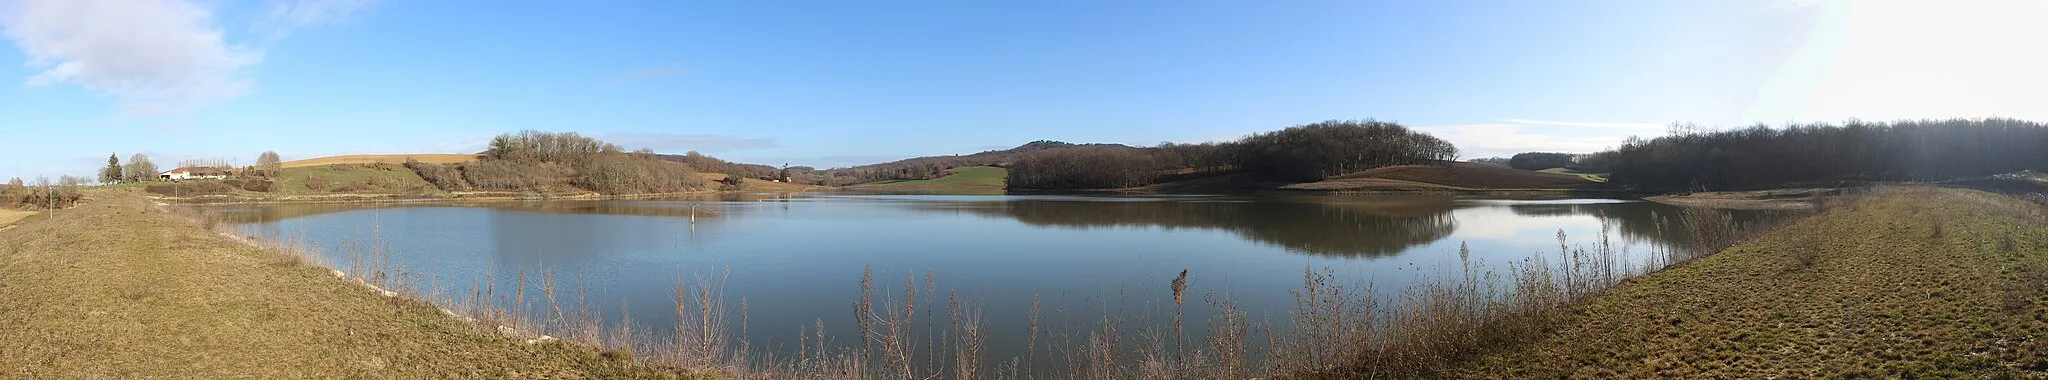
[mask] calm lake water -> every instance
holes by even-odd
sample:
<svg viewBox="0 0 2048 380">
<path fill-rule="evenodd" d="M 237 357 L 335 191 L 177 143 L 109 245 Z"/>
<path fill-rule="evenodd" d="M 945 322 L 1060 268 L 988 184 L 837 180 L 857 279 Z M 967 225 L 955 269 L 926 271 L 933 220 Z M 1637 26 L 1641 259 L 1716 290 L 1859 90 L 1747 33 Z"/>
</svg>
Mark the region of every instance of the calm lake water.
<svg viewBox="0 0 2048 380">
<path fill-rule="evenodd" d="M 851 195 L 833 194 L 734 194 L 666 200 L 550 201 L 435 204 L 219 206 L 248 236 L 302 241 L 346 271 L 352 246 L 384 245 L 394 265 L 405 269 L 417 290 L 439 289 L 463 298 L 491 272 L 500 295 L 510 295 L 518 271 L 554 273 L 564 292 L 580 288 L 609 321 L 625 316 L 660 333 L 674 325 L 674 287 L 681 282 L 730 270 L 723 289 L 733 307 L 746 298 L 749 340 L 766 351 L 793 345 L 798 333 L 821 320 L 835 335 L 854 336 L 851 304 L 859 299 L 862 268 L 872 266 L 881 292 L 900 292 L 906 277 L 915 276 L 921 292 L 928 272 L 941 289 L 981 303 L 987 312 L 990 358 L 1008 358 L 1024 334 L 1024 316 L 1033 296 L 1042 297 L 1049 320 L 1061 310 L 1080 319 L 1098 319 L 1105 311 L 1171 308 L 1170 281 L 1184 269 L 1189 272 L 1196 306 L 1206 290 L 1231 295 L 1255 318 L 1285 319 L 1295 300 L 1288 291 L 1301 287 L 1304 269 L 1331 270 L 1346 280 L 1367 281 L 1383 293 L 1458 271 L 1460 244 L 1469 244 L 1472 262 L 1503 272 L 1509 263 L 1540 255 L 1558 263 L 1560 230 L 1573 245 L 1593 245 L 1605 234 L 1637 267 L 1677 240 L 1676 208 L 1647 202 L 1603 199 L 1510 200 L 1421 195 L 1044 196 Z M 1206 319 L 1206 307 L 1189 307 L 1189 321 Z M 528 295 L 538 298 L 538 280 L 531 281 Z"/>
</svg>

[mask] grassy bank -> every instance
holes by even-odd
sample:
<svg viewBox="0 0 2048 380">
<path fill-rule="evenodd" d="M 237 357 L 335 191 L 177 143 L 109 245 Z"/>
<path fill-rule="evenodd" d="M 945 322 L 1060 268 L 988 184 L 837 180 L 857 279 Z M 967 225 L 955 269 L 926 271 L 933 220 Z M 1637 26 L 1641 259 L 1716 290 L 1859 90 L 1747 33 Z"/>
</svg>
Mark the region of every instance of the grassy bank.
<svg viewBox="0 0 2048 380">
<path fill-rule="evenodd" d="M 1004 190 L 1007 172 L 1004 168 L 984 166 L 968 166 L 949 169 L 953 174 L 943 177 L 925 180 L 892 180 L 867 183 L 847 187 L 852 190 L 885 191 L 926 191 L 949 190 Z"/>
<path fill-rule="evenodd" d="M 2007 197 L 1967 190 L 1911 188 L 1887 189 L 1713 255 L 1635 280 L 1562 310 L 1559 321 L 1540 339 L 1461 365 L 1452 372 L 1463 377 L 1614 378 L 1935 377 L 2048 376 L 2048 344 L 2042 341 L 2048 326 L 2048 220 L 2039 206 Z"/>
<path fill-rule="evenodd" d="M 494 332 L 443 314 L 431 304 L 403 297 L 389 297 L 332 276 L 329 271 L 274 252 L 256 249 L 164 212 L 130 189 L 93 192 L 85 205 L 57 212 L 52 219 L 29 218 L 15 228 L 0 231 L 0 337 L 0 377 L 49 378 L 143 377 L 148 378 L 435 378 L 545 378 L 680 377 L 680 371 L 665 371 L 582 346 L 546 342 L 532 343 L 500 337 Z"/>
</svg>

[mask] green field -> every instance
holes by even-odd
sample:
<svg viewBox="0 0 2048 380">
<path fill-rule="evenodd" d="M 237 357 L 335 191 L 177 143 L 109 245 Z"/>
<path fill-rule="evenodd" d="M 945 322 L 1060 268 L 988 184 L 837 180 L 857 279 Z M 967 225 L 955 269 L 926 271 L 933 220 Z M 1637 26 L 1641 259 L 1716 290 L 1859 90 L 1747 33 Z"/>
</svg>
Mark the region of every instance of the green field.
<svg viewBox="0 0 2048 380">
<path fill-rule="evenodd" d="M 1548 169 L 1538 170 L 1537 172 L 1575 175 L 1587 180 L 1587 181 L 1603 183 L 1607 182 L 1606 173 L 1587 173 L 1565 168 L 1552 168 Z"/>
<path fill-rule="evenodd" d="M 855 185 L 850 188 L 861 190 L 983 190 L 994 189 L 999 190 L 1005 188 L 1007 173 L 1006 169 L 985 166 L 951 168 L 952 175 L 935 179 L 923 180 L 901 180 L 881 181 Z"/>
</svg>

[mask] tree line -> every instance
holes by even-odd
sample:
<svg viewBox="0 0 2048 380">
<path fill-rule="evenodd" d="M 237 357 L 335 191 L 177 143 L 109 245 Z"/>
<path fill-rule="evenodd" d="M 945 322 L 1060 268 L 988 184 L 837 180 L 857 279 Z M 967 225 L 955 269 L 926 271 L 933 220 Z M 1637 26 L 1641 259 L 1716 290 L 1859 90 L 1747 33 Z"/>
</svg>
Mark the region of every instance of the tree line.
<svg viewBox="0 0 2048 380">
<path fill-rule="evenodd" d="M 1611 153 L 1612 181 L 1646 191 L 1740 190 L 1856 182 L 1895 181 L 1927 181 L 1984 176 L 2019 171 L 2048 169 L 2048 124 L 2007 118 L 1908 121 L 1793 124 L 1776 129 L 1760 124 L 1737 130 L 1702 132 L 1690 125 L 1676 125 L 1672 135 L 1646 140 L 1633 137 Z"/>
<path fill-rule="evenodd" d="M 1430 164 L 1455 159 L 1459 151 L 1448 142 L 1425 133 L 1414 131 L 1395 123 L 1369 120 L 1333 120 L 1255 134 L 1233 142 L 1190 144 L 1165 144 L 1151 148 L 1070 148 L 1046 150 L 1023 155 L 1010 164 L 1009 187 L 1023 189 L 1067 189 L 1136 187 L 1187 176 L 1232 172 L 1246 172 L 1288 181 L 1316 181 L 1332 176 L 1392 165 Z"/>
<path fill-rule="evenodd" d="M 35 209 L 58 209 L 67 207 L 79 201 L 82 197 L 79 187 L 89 182 L 90 178 L 65 175 L 53 183 L 48 177 L 38 177 L 34 183 L 26 183 L 20 178 L 12 178 L 4 184 L 0 184 L 0 207 Z"/>
</svg>

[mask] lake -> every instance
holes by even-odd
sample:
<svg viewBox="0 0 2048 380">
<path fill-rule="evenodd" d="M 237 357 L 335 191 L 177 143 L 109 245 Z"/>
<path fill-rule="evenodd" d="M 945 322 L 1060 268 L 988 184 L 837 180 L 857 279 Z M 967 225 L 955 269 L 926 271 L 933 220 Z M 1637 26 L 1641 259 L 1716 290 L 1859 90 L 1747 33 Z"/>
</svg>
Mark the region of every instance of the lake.
<svg viewBox="0 0 2048 380">
<path fill-rule="evenodd" d="M 943 319 L 946 299 L 927 290 L 953 295 L 986 311 L 989 357 L 1001 360 L 1017 353 L 1033 296 L 1042 300 L 1046 319 L 1098 320 L 1109 314 L 1151 316 L 1172 307 L 1170 283 L 1184 270 L 1190 275 L 1190 304 L 1200 305 L 1208 292 L 1229 296 L 1254 318 L 1286 319 L 1306 270 L 1334 272 L 1340 280 L 1369 282 L 1375 291 L 1391 295 L 1414 283 L 1459 275 L 1467 259 L 1481 269 L 1504 270 L 1511 263 L 1538 256 L 1560 262 L 1560 230 L 1571 246 L 1588 246 L 1606 239 L 1617 247 L 1625 268 L 1653 268 L 1667 247 L 1682 243 L 1674 207 L 1641 201 L 1604 199 L 1517 200 L 1428 195 L 1335 195 L 1313 194 L 1189 196 L 1013 195 L 887 195 L 820 193 L 816 194 L 725 194 L 654 200 L 583 200 L 362 204 L 300 204 L 211 206 L 250 236 L 303 243 L 337 269 L 347 270 L 364 260 L 363 247 L 381 247 L 410 289 L 456 299 L 472 298 L 490 275 L 496 303 L 507 308 L 520 271 L 528 273 L 526 299 L 540 300 L 540 273 L 551 273 L 563 300 L 578 294 L 611 325 L 626 317 L 658 337 L 676 325 L 675 286 L 715 277 L 730 309 L 745 301 L 745 336 L 756 350 L 789 355 L 798 337 L 819 323 L 838 336 L 857 336 L 853 316 L 864 268 L 872 268 L 879 293 L 899 295 L 908 279 Z M 1199 325 L 1208 308 L 1189 306 L 1186 318 Z M 1469 258 L 1460 257 L 1460 245 L 1469 246 Z"/>
</svg>

